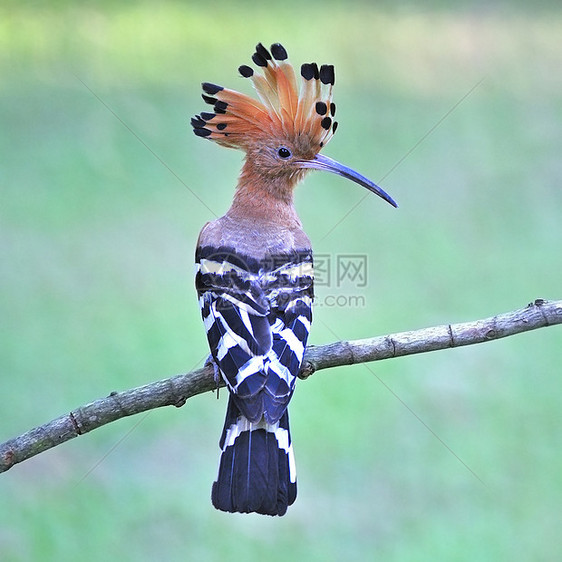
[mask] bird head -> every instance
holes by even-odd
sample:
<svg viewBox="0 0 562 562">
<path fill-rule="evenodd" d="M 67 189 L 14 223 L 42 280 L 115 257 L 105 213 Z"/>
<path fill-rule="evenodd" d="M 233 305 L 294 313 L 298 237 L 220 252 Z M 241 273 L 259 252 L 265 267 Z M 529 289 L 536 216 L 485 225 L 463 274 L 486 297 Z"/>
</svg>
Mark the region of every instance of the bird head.
<svg viewBox="0 0 562 562">
<path fill-rule="evenodd" d="M 332 100 L 332 92 L 335 81 L 334 67 L 330 65 L 319 66 L 315 63 L 306 63 L 301 66 L 301 85 L 299 89 L 294 68 L 288 61 L 288 56 L 284 47 L 278 43 L 271 45 L 270 51 L 259 43 L 251 59 L 262 72 L 255 72 L 251 66 L 241 65 L 238 70 L 243 77 L 251 80 L 260 100 L 209 82 L 202 83 L 204 101 L 214 107 L 212 112 L 203 112 L 191 119 L 191 124 L 196 135 L 216 142 L 227 147 L 242 149 L 246 152 L 246 164 L 251 167 L 251 172 L 268 180 L 281 179 L 294 186 L 309 169 L 316 169 L 331 172 L 346 178 L 368 189 L 396 207 L 394 200 L 372 181 L 340 163 L 320 154 L 321 149 L 330 141 L 336 131 L 338 124 L 335 120 L 336 107 Z"/>
</svg>

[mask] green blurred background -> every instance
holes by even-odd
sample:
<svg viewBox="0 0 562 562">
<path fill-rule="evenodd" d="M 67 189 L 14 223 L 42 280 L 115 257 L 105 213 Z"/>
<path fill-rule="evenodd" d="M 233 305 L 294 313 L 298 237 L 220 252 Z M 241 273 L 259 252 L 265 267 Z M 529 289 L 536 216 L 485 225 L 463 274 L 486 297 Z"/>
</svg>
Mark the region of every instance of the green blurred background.
<svg viewBox="0 0 562 562">
<path fill-rule="evenodd" d="M 97 398 L 200 366 L 208 352 L 191 278 L 194 248 L 201 225 L 227 210 L 243 155 L 194 137 L 188 118 L 206 108 L 199 96 L 202 80 L 248 90 L 235 68 L 248 61 L 256 42 L 283 42 L 295 64 L 313 60 L 336 64 L 339 131 L 325 152 L 378 181 L 400 204 L 398 211 L 335 176 L 313 173 L 297 191 L 297 207 L 318 254 L 368 254 L 368 280 L 363 307 L 321 305 L 338 287 L 320 287 L 311 342 L 316 344 L 480 318 L 526 305 L 537 297 L 562 299 L 562 9 L 558 3 L 492 2 L 249 2 L 4 2 L 0 12 L 0 277 L 0 442 Z M 290 409 L 299 476 L 299 497 L 283 519 L 216 513 L 208 499 L 218 460 L 218 441 L 226 405 L 225 394 L 197 396 L 181 409 L 170 408 L 119 421 L 43 454 L 0 475 L 0 557 L 1 561 L 188 560 L 554 560 L 559 555 L 562 496 L 562 451 L 561 328 L 555 327 L 484 345 L 322 372 L 299 384 Z M 480 81 L 484 80 L 442 121 L 443 116 Z"/>
</svg>

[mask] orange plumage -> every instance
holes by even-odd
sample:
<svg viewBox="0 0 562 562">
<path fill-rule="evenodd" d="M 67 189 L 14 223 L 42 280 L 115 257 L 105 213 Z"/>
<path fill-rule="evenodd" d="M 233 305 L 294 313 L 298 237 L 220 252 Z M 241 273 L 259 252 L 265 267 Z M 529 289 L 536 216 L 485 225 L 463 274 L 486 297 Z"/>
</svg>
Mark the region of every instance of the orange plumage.
<svg viewBox="0 0 562 562">
<path fill-rule="evenodd" d="M 239 92 L 209 83 L 202 84 L 205 94 L 202 98 L 214 107 L 214 113 L 203 112 L 191 120 L 196 134 L 228 147 L 247 149 L 249 143 L 259 142 L 259 139 L 283 138 L 295 142 L 298 137 L 306 136 L 312 150 L 317 152 L 329 142 L 337 127 L 337 122 L 333 121 L 335 106 L 332 101 L 332 89 L 335 81 L 333 65 L 323 65 L 320 69 L 316 63 L 304 64 L 301 69 L 302 84 L 299 92 L 296 75 L 292 65 L 287 62 L 287 53 L 280 44 L 271 45 L 271 53 L 259 44 L 253 59 L 264 74 L 256 74 L 251 67 L 244 65 L 239 68 L 241 74 L 252 81 L 260 101 Z"/>
</svg>

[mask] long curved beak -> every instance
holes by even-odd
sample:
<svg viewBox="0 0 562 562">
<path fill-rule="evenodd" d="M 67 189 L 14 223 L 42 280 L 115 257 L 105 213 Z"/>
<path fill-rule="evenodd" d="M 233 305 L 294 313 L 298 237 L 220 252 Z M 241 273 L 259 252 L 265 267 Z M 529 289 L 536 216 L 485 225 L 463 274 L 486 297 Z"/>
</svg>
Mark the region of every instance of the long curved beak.
<svg viewBox="0 0 562 562">
<path fill-rule="evenodd" d="M 299 160 L 298 165 L 302 168 L 307 168 L 327 171 L 348 179 L 364 187 L 377 195 L 386 201 L 394 207 L 398 207 L 397 203 L 382 189 L 370 180 L 348 167 L 324 155 L 318 154 L 311 160 Z"/>
</svg>

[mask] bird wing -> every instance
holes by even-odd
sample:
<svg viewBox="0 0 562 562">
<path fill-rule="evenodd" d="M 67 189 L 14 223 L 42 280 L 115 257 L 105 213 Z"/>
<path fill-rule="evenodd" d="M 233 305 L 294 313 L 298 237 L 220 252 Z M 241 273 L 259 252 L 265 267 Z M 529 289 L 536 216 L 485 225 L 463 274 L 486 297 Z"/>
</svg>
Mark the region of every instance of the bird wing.
<svg viewBox="0 0 562 562">
<path fill-rule="evenodd" d="M 310 326 L 312 299 L 312 280 L 304 282 L 294 274 L 287 275 L 287 266 L 280 274 L 279 270 L 259 274 L 246 271 L 229 262 L 199 259 L 196 281 L 202 315 L 212 355 L 227 385 L 243 415 L 251 421 L 258 421 L 264 414 L 268 421 L 276 422 L 283 413 L 291 397 L 302 359 Z"/>
<path fill-rule="evenodd" d="M 272 336 L 268 316 L 270 309 L 262 289 L 252 279 L 244 279 L 232 268 L 223 268 L 219 271 L 212 271 L 212 266 L 203 259 L 200 264 L 196 279 L 200 307 L 212 356 L 217 364 L 230 391 L 242 399 L 255 396 L 265 385 L 264 358 L 272 348 Z"/>
<path fill-rule="evenodd" d="M 302 362 L 312 321 L 313 279 L 312 259 L 310 254 L 304 262 L 287 263 L 269 274 L 270 283 L 266 287 L 272 309 L 270 317 L 273 340 L 272 347 L 266 367 L 268 373 L 264 390 L 269 399 L 266 413 L 267 417 L 274 421 L 278 420 L 283 413 L 291 397 Z"/>
</svg>

